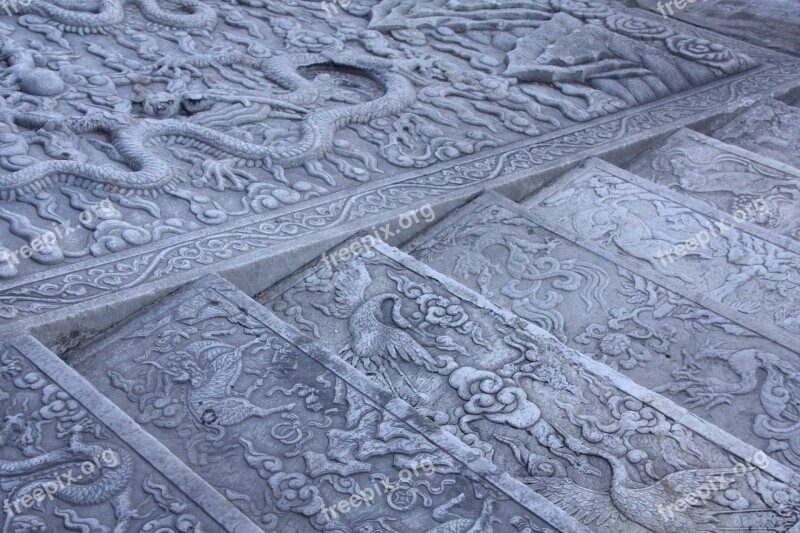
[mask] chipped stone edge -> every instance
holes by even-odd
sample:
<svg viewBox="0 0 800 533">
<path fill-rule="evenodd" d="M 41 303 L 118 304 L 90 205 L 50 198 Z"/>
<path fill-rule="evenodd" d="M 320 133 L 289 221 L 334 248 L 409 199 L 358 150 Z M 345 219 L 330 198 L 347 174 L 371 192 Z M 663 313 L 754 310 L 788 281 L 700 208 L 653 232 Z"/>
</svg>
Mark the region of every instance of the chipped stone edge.
<svg viewBox="0 0 800 533">
<path fill-rule="evenodd" d="M 797 338 L 781 331 L 772 324 L 766 324 L 719 302 L 714 301 L 698 292 L 689 289 L 659 273 L 640 266 L 634 261 L 614 252 L 600 248 L 597 244 L 582 238 L 569 229 L 556 226 L 535 213 L 536 206 L 544 199 L 585 174 L 587 170 L 599 170 L 641 187 L 653 193 L 664 197 L 715 220 L 721 220 L 740 231 L 762 238 L 762 230 L 751 232 L 752 226 L 745 222 L 740 224 L 724 212 L 710 207 L 697 200 L 677 194 L 670 190 L 599 159 L 593 158 L 520 203 L 526 209 L 528 218 L 552 232 L 559 234 L 581 246 L 686 298 L 783 346 L 793 352 L 797 353 Z M 784 247 L 780 244 L 776 244 L 774 236 L 768 241 L 777 246 Z"/>
<path fill-rule="evenodd" d="M 490 461 L 479 456 L 456 437 L 446 432 L 418 412 L 408 403 L 393 396 L 389 390 L 377 384 L 307 336 L 280 318 L 218 275 L 212 274 L 200 279 L 198 285 L 189 287 L 206 298 L 209 291 L 235 304 L 250 317 L 255 319 L 296 347 L 302 352 L 342 379 L 377 406 L 381 406 L 392 415 L 409 425 L 422 436 L 463 464 L 521 506 L 560 531 L 567 532 L 589 532 L 590 530 L 560 508 L 507 473 L 501 471 Z"/>
<path fill-rule="evenodd" d="M 49 378 L 71 396 L 165 478 L 229 533 L 263 533 L 263 529 L 259 528 L 217 491 L 190 469 L 155 438 L 145 431 L 109 399 L 99 392 L 72 368 L 29 335 L 22 335 L 2 342 L 16 349 Z"/>
</svg>

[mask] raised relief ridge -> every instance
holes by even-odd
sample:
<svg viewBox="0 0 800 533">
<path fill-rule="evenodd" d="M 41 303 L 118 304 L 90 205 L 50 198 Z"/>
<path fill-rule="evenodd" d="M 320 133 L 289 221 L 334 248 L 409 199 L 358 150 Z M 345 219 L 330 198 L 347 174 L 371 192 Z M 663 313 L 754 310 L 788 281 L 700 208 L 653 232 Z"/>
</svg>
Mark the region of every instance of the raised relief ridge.
<svg viewBox="0 0 800 533">
<path fill-rule="evenodd" d="M 800 256 L 797 242 L 766 230 L 747 220 L 756 219 L 768 210 L 768 205 L 757 200 L 731 214 L 709 207 L 707 203 L 693 199 L 598 160 L 591 160 L 525 201 L 524 205 L 542 217 L 617 255 L 627 258 L 656 275 L 667 279 L 685 295 L 698 293 L 709 299 L 723 304 L 734 312 L 751 317 L 765 326 L 756 325 L 757 330 L 791 348 L 797 346 L 793 340 L 796 319 L 793 304 L 800 296 L 800 280 L 797 276 Z"/>
<path fill-rule="evenodd" d="M 777 161 L 719 141 L 688 129 L 682 129 L 651 149 L 641 154 L 625 165 L 626 169 L 635 174 L 649 179 L 658 184 L 703 201 L 712 207 L 727 213 L 746 212 L 748 207 L 756 209 L 748 221 L 776 234 L 800 241 L 800 228 L 796 225 L 800 217 L 800 170 Z"/>
<path fill-rule="evenodd" d="M 736 116 L 726 124 L 713 131 L 710 135 L 720 140 L 785 163 L 799 169 L 800 167 L 800 110 L 777 100 L 765 98 Z"/>
<path fill-rule="evenodd" d="M 797 422 L 796 399 L 800 394 L 800 354 L 764 337 L 733 319 L 721 315 L 696 300 L 684 298 L 631 262 L 598 250 L 597 246 L 578 239 L 540 217 L 496 194 L 486 194 L 453 214 L 404 247 L 410 254 L 554 335 L 565 344 L 626 375 L 641 385 L 665 395 L 704 418 L 794 469 L 800 469 L 800 449 L 793 445 L 800 431 Z"/>
<path fill-rule="evenodd" d="M 754 456 L 756 450 L 598 362 L 571 349 L 513 313 L 498 308 L 483 297 L 382 242 L 343 264 L 330 265 L 321 260 L 268 290 L 259 301 L 293 325 L 324 342 L 355 368 L 389 391 L 407 399 L 439 425 L 596 531 L 674 531 L 676 527 L 697 532 L 727 527 L 774 527 L 785 531 L 798 521 L 795 516 L 785 521 L 771 514 L 737 512 L 737 508 L 767 509 L 771 495 L 758 496 L 761 476 L 772 476 L 787 496 L 800 497 L 794 488 L 800 479 L 791 469 L 772 461 L 729 493 L 737 502 L 720 497 L 684 514 L 667 512 L 677 493 L 690 489 L 714 473 L 731 472 L 738 458 Z"/>
<path fill-rule="evenodd" d="M 66 358 L 98 388 L 252 520 L 267 531 L 400 531 L 404 527 L 417 531 L 527 531 L 587 531 L 556 506 L 493 466 L 476 447 L 450 436 L 412 408 L 279 319 L 217 276 L 209 276 L 143 310 L 88 346 L 66 354 Z"/>
<path fill-rule="evenodd" d="M 471 2 L 352 1 L 339 9 L 336 2 L 263 3 L 183 2 L 177 10 L 153 0 L 105 0 L 89 11 L 68 2 L 10 2 L 18 12 L 0 25 L 3 71 L 0 119 L 0 321 L 24 320 L 172 277 L 221 269 L 248 252 L 278 247 L 300 235 L 316 239 L 320 229 L 333 229 L 418 200 L 456 194 L 519 170 L 531 169 L 642 132 L 692 118 L 749 94 L 758 93 L 796 78 L 800 62 L 608 2 L 526 0 L 500 6 Z M 609 123 L 586 123 L 604 117 Z"/>
<path fill-rule="evenodd" d="M 260 530 L 189 471 L 174 457 L 147 438 L 125 415 L 103 403 L 104 399 L 53 354 L 31 337 L 23 336 L 0 343 L 0 407 L 4 411 L 0 433 L 4 452 L 0 467 L 0 490 L 4 498 L 3 531 L 113 531 L 119 533 L 139 531 L 219 531 L 253 532 Z"/>
</svg>

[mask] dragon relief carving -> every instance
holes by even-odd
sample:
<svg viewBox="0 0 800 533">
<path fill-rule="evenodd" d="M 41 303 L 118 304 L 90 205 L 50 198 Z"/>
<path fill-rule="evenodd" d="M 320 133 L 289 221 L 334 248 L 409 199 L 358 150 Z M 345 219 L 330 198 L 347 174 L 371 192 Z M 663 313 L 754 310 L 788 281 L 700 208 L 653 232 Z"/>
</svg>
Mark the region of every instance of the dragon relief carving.
<svg viewBox="0 0 800 533">
<path fill-rule="evenodd" d="M 38 217 L 18 214 L 34 233 L 47 231 L 53 218 L 70 219 L 61 187 L 79 186 L 89 190 L 91 203 L 108 198 L 121 216 L 80 226 L 75 239 L 53 244 L 50 263 L 34 256 L 33 263 L 48 264 L 110 254 L 241 217 L 297 204 L 373 178 L 393 168 L 422 168 L 500 146 L 507 141 L 539 135 L 713 81 L 755 67 L 756 61 L 725 46 L 681 33 L 655 21 L 609 11 L 607 7 L 530 0 L 500 11 L 431 1 L 429 8 L 389 0 L 370 7 L 352 5 L 334 22 L 312 3 L 288 6 L 259 2 L 236 6 L 183 0 L 170 7 L 153 0 L 103 0 L 89 10 L 46 0 L 26 5 L 18 18 L 1 26 L 0 60 L 7 65 L 0 104 L 0 168 L 8 171 L 0 180 L 0 198 L 36 204 Z M 575 64 L 562 65 L 575 47 L 590 37 L 599 43 L 596 55 L 575 56 Z M 0 277 L 13 278 L 21 273 L 14 268 L 1 268 Z M 10 229 L 12 240 L 36 238 Z M 92 42 L 78 41 L 75 36 L 92 35 Z M 123 19 L 123 7 L 136 7 Z"/>
<path fill-rule="evenodd" d="M 142 479 L 133 453 L 110 437 L 103 425 L 92 417 L 81 404 L 52 382 L 21 357 L 11 353 L 9 348 L 3 348 L 1 354 L 0 385 L 3 401 L 3 420 L 0 426 L 0 441 L 7 451 L 23 457 L 0 460 L 0 487 L 10 505 L 4 514 L 3 531 L 92 530 L 120 533 L 149 530 L 160 527 L 172 532 L 187 527 L 201 528 L 208 518 L 179 497 L 173 496 L 171 487 L 151 472 Z M 43 491 L 53 497 L 40 499 L 37 495 Z M 33 505 L 18 504 L 32 498 Z M 142 501 L 142 497 L 152 497 L 152 502 Z M 86 463 L 92 464 L 92 469 L 87 473 Z"/>
</svg>

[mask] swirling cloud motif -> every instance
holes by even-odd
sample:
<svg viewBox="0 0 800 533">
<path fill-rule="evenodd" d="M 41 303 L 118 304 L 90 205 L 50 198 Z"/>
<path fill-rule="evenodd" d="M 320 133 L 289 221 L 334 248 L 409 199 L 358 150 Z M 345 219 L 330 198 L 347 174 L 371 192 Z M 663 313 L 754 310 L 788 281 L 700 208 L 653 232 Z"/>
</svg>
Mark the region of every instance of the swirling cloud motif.
<svg viewBox="0 0 800 533">
<path fill-rule="evenodd" d="M 460 398 L 466 401 L 464 409 L 467 414 L 484 418 L 492 422 L 505 424 L 518 429 L 526 429 L 532 427 L 541 417 L 541 411 L 535 404 L 529 401 L 524 390 L 509 380 L 504 379 L 493 372 L 467 367 L 460 367 L 449 376 L 449 384 L 457 389 Z"/>
<path fill-rule="evenodd" d="M 268 482 L 276 502 L 276 507 L 281 511 L 290 511 L 302 513 L 307 516 L 311 516 L 319 511 L 323 502 L 319 495 L 319 491 L 303 473 L 293 473 L 277 472 L 270 477 Z"/>
<path fill-rule="evenodd" d="M 720 44 L 709 41 L 705 39 L 683 35 L 678 35 L 667 38 L 665 42 L 667 49 L 671 52 L 685 59 L 699 63 L 719 70 L 728 76 L 755 66 L 754 62 L 750 57 L 743 54 L 736 54 L 730 49 Z"/>
</svg>

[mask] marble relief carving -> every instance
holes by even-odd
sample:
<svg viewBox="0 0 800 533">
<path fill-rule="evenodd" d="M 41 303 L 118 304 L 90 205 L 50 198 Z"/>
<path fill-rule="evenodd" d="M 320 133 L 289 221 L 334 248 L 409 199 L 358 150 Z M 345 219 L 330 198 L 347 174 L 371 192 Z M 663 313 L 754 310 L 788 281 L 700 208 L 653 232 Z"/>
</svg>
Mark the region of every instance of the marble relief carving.
<svg viewBox="0 0 800 533">
<path fill-rule="evenodd" d="M 432 420 L 596 531 L 674 531 L 678 528 L 700 531 L 723 527 L 756 527 L 756 523 L 768 523 L 781 530 L 796 518 L 783 522 L 784 509 L 767 512 L 772 496 L 758 493 L 766 480 L 761 472 L 703 508 L 673 519 L 658 512 L 659 506 L 667 506 L 679 486 L 689 490 L 713 473 L 732 469 L 731 456 L 716 444 L 624 389 L 629 383 L 612 370 L 590 364 L 588 360 L 512 314 L 478 302 L 478 296 L 452 282 L 443 280 L 402 254 L 382 245 L 335 270 L 318 263 L 271 289 L 263 304 L 292 324 L 339 350 L 339 356 L 381 385 L 408 400 Z M 736 511 L 745 507 L 765 510 L 749 515 Z M 787 484 L 780 489 L 796 494 Z"/>
<path fill-rule="evenodd" d="M 648 178 L 661 185 L 672 188 L 683 194 L 697 198 L 726 213 L 734 213 L 755 201 L 765 202 L 766 209 L 750 218 L 750 222 L 800 242 L 800 230 L 796 223 L 800 216 L 800 172 L 792 168 L 778 168 L 775 161 L 759 158 L 754 154 L 741 151 L 691 130 L 680 130 L 658 147 L 639 155 L 625 166 L 633 173 Z"/>
<path fill-rule="evenodd" d="M 45 293 L 73 302 L 144 281 L 139 275 L 121 279 L 172 252 L 167 243 L 189 243 L 198 232 L 285 209 L 293 213 L 343 189 L 357 188 L 435 164 L 453 162 L 610 115 L 765 67 L 764 56 L 716 42 L 687 27 L 668 24 L 609 2 L 524 0 L 502 9 L 439 1 L 354 2 L 331 18 L 318 2 L 230 4 L 218 1 L 171 6 L 150 0 L 101 2 L 95 10 L 37 0 L 1 22 L 3 78 L 0 82 L 0 260 L 0 276 L 12 289 L 0 313 L 6 320 L 51 309 L 39 296 Z M 113 283 L 69 282 L 86 276 L 76 273 L 17 288 L 17 282 L 39 272 L 100 259 L 115 263 L 117 255 L 141 247 L 163 251 L 119 264 Z M 73 230 L 19 262 L 19 249 L 66 222 Z M 228 259 L 240 249 L 175 260 L 187 269 Z M 90 220 L 78 220 L 78 214 L 105 201 L 110 205 Z"/>
<path fill-rule="evenodd" d="M 796 445 L 800 431 L 796 406 L 800 389 L 798 354 L 676 293 L 668 288 L 625 267 L 626 260 L 615 263 L 553 231 L 558 228 L 498 196 L 486 196 L 467 206 L 405 247 L 412 255 L 440 271 L 453 273 L 454 278 L 544 329 L 569 346 L 629 376 L 638 383 L 666 395 L 794 469 L 800 469 L 800 448 Z"/>
<path fill-rule="evenodd" d="M 417 531 L 484 531 L 488 532 L 553 531 L 540 518 L 523 508 L 464 464 L 388 411 L 380 397 L 369 397 L 350 384 L 352 380 L 320 364 L 255 316 L 251 316 L 242 302 L 248 299 L 225 282 L 205 279 L 133 318 L 87 349 L 68 354 L 75 367 L 257 524 L 268 531 L 400 532 L 405 526 Z M 336 505 L 366 491 L 370 487 L 373 500 L 343 512 Z M 413 476 L 398 483 L 399 472 L 407 469 Z"/>
<path fill-rule="evenodd" d="M 776 100 L 765 98 L 726 124 L 712 132 L 713 136 L 720 140 L 780 161 L 796 168 L 800 168 L 800 158 L 797 154 L 800 147 L 800 112 L 797 108 Z"/>
<path fill-rule="evenodd" d="M 5 503 L 2 528 L 6 532 L 82 531 L 119 533 L 141 531 L 177 532 L 182 531 L 215 531 L 220 527 L 202 510 L 116 436 L 99 420 L 89 413 L 80 399 L 71 396 L 44 374 L 14 347 L 5 344 L 0 347 L 0 407 L 2 414 L 0 437 L 3 447 L 3 458 L 0 462 L 0 492 Z"/>
<path fill-rule="evenodd" d="M 800 215 L 799 113 L 800 59 L 644 9 L 644 0 L 0 0 L 0 134 L 0 533 L 84 532 L 476 533 L 796 531 L 800 524 Z M 765 44 L 786 50 L 782 38 Z M 415 217 L 424 202 L 430 217 Z"/>
<path fill-rule="evenodd" d="M 526 205 L 562 227 L 617 254 L 627 257 L 654 273 L 723 304 L 737 312 L 756 317 L 768 324 L 792 332 L 793 324 L 786 305 L 800 296 L 800 279 L 798 275 L 800 257 L 793 246 L 783 247 L 750 232 L 750 217 L 740 215 L 738 219 L 721 211 L 711 210 L 706 214 L 687 204 L 686 197 L 660 189 L 648 189 L 647 181 L 597 161 L 592 161 L 526 201 Z M 703 246 L 696 245 L 700 234 L 711 237 Z M 690 249 L 685 244 L 695 238 L 695 246 Z M 677 246 L 684 246 L 684 253 L 676 255 Z"/>
</svg>

